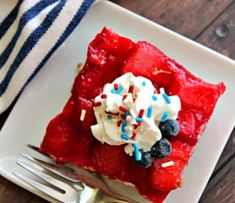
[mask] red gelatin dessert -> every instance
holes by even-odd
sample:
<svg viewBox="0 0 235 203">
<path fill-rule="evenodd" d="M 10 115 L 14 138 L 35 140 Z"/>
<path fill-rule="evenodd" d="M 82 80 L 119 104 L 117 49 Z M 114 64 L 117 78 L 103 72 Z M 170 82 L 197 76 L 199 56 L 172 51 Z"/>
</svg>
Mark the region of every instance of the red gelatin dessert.
<svg viewBox="0 0 235 203">
<path fill-rule="evenodd" d="M 106 28 L 102 30 L 88 46 L 87 59 L 82 69 L 75 79 L 71 96 L 61 113 L 51 120 L 47 128 L 46 133 L 40 148 L 42 152 L 50 156 L 59 163 L 69 163 L 79 168 L 98 173 L 108 180 L 117 180 L 124 187 L 128 186 L 136 189 L 140 195 L 133 196 L 133 202 L 143 202 L 144 200 L 157 203 L 163 201 L 171 190 L 181 187 L 183 170 L 188 163 L 194 148 L 202 134 L 220 96 L 225 90 L 224 83 L 210 84 L 195 76 L 181 65 L 163 53 L 153 45 L 145 41 L 134 42 L 113 32 Z"/>
</svg>

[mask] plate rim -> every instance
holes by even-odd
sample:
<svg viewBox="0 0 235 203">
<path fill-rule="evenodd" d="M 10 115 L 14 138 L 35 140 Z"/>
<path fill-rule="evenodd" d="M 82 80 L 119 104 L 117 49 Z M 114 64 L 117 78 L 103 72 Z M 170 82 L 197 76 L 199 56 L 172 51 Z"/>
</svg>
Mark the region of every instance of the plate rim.
<svg viewBox="0 0 235 203">
<path fill-rule="evenodd" d="M 98 4 L 106 4 L 106 6 L 110 6 L 114 9 L 118 9 L 120 13 L 121 12 L 126 12 L 127 14 L 132 16 L 138 20 L 140 20 L 148 24 L 152 27 L 156 27 L 168 33 L 174 37 L 176 37 L 181 40 L 192 45 L 193 46 L 197 47 L 200 49 L 204 50 L 207 54 L 211 54 L 217 57 L 221 60 L 231 65 L 234 65 L 234 70 L 235 68 L 235 61 L 205 46 L 186 37 L 167 28 L 141 16 L 118 5 L 112 2 L 106 1 L 102 1 L 95 3 Z M 22 182 L 18 181 L 7 174 L 3 172 L 0 166 L 0 175 L 1 175 L 5 178 L 21 187 L 22 187 Z M 43 198 L 48 200 L 47 196 L 42 194 L 35 189 L 30 186 L 25 185 L 27 186 L 23 186 L 23 188 Z M 9 118 L 16 107 L 20 98 L 19 98 L 5 122 L 0 132 L 0 140 L 1 138 L 2 130 L 4 129 Z M 229 138 L 229 136 L 228 136 L 224 145 L 221 151 L 223 150 L 226 143 Z M 235 118 L 233 122 L 234 124 L 235 122 Z M 231 134 L 232 130 L 231 128 L 231 131 L 229 135 Z M 204 189 L 203 187 L 202 192 Z M 0 161 L 1 163 L 1 158 Z"/>
</svg>

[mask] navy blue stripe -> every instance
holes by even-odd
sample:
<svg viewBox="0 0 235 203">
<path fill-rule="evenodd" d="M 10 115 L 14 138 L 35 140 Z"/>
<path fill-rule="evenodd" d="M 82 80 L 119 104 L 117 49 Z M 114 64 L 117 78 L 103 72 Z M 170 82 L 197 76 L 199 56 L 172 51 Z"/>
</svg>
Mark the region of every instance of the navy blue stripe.
<svg viewBox="0 0 235 203">
<path fill-rule="evenodd" d="M 95 0 L 84 0 L 84 1 L 80 8 L 73 19 L 67 27 L 65 31 L 61 36 L 60 38 L 55 45 L 50 51 L 47 55 L 35 70 L 28 80 L 27 81 L 23 88 L 21 90 L 19 94 L 21 93 L 26 86 L 40 70 L 45 64 L 58 47 L 63 43 L 76 27 L 80 22 L 83 17 L 86 13 L 88 9 L 89 9 L 91 5 Z"/>
<path fill-rule="evenodd" d="M 33 31 L 20 50 L 16 58 L 10 67 L 10 68 L 7 73 L 5 78 L 4 79 L 0 84 L 0 97 L 5 92 L 9 84 L 9 83 L 15 72 L 18 68 L 19 66 L 25 58 L 30 52 L 37 43 L 39 40 L 46 32 L 55 20 L 63 8 L 66 2 L 66 0 L 61 0 L 59 4 L 54 8 L 51 10 L 42 23 L 38 28 Z"/>
<path fill-rule="evenodd" d="M 39 2 L 22 15 L 21 19 L 20 17 L 18 28 L 15 34 L 10 42 L 4 51 L 0 56 L 0 71 L 2 67 L 3 67 L 11 53 L 14 48 L 17 41 L 20 36 L 25 25 L 32 19 L 39 14 L 39 13 L 50 5 L 58 1 L 59 0 L 43 0 Z"/>
<path fill-rule="evenodd" d="M 16 19 L 21 5 L 24 0 L 19 0 L 15 7 L 13 9 L 6 17 L 1 23 L 0 26 L 0 39 L 1 39 L 10 27 L 10 26 L 15 20 Z"/>
</svg>

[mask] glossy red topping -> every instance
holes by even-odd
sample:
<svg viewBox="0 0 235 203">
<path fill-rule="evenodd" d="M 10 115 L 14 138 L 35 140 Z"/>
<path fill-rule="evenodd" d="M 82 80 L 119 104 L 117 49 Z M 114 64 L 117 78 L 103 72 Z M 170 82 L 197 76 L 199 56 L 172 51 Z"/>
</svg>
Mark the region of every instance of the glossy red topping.
<svg viewBox="0 0 235 203">
<path fill-rule="evenodd" d="M 75 79 L 71 97 L 67 103 L 62 113 L 55 117 L 49 124 L 43 141 L 41 145 L 41 150 L 60 162 L 70 162 L 77 166 L 92 170 L 112 178 L 130 182 L 136 185 L 140 193 L 155 203 L 162 202 L 170 191 L 180 186 L 182 173 L 184 168 L 188 163 L 194 147 L 203 131 L 214 109 L 216 103 L 220 95 L 224 92 L 225 88 L 223 83 L 216 85 L 207 83 L 193 75 L 183 67 L 167 56 L 154 46 L 147 42 L 141 42 L 135 43 L 128 39 L 120 36 L 108 29 L 104 28 L 89 45 L 88 49 L 86 62 L 82 70 Z M 93 110 L 93 100 L 95 96 L 101 93 L 103 86 L 126 72 L 131 72 L 136 76 L 140 75 L 149 78 L 153 83 L 157 92 L 159 87 L 164 87 L 168 95 L 177 94 L 180 98 L 182 102 L 182 109 L 179 113 L 178 119 L 181 127 L 179 135 L 171 140 L 172 148 L 172 153 L 168 157 L 161 159 L 156 159 L 150 168 L 144 168 L 133 163 L 132 158 L 123 152 L 123 146 L 112 146 L 98 142 L 91 134 L 90 127 L 95 121 Z M 173 160 L 174 165 L 163 168 L 162 164 Z M 84 121 L 79 120 L 82 109 L 86 111 Z M 133 91 L 131 86 L 129 91 Z"/>
<path fill-rule="evenodd" d="M 172 141 L 171 143 L 172 147 L 172 151 L 170 155 L 167 157 L 160 159 L 155 160 L 153 167 L 151 167 L 151 175 L 149 180 L 151 183 L 152 187 L 161 191 L 169 191 L 181 186 L 181 182 L 182 182 L 181 178 L 184 167 L 187 165 L 192 151 L 192 147 L 184 143 L 182 143 L 178 141 Z M 168 167 L 164 167 L 163 163 L 167 163 L 171 161 L 173 161 L 174 165 Z"/>
</svg>

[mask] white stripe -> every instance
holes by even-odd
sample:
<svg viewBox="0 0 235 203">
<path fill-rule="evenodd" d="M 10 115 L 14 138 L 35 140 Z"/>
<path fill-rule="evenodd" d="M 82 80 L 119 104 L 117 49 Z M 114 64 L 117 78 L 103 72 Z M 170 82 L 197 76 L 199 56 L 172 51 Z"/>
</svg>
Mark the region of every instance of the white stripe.
<svg viewBox="0 0 235 203">
<path fill-rule="evenodd" d="M 5 110 L 8 104 L 11 103 L 17 94 L 21 89 L 34 71 L 37 66 L 49 52 L 45 52 L 45 50 L 49 50 L 53 48 L 54 44 L 57 42 L 67 26 L 71 21 L 79 9 L 83 1 L 77 1 L 76 5 L 73 0 L 67 0 L 65 5 L 63 9 L 59 15 L 56 20 L 46 33 L 39 41 L 29 54 L 24 60 L 19 67 L 12 78 L 6 91 L 2 96 L 0 102 L 0 112 Z"/>
<path fill-rule="evenodd" d="M 42 22 L 46 17 L 49 12 L 59 3 L 57 2 L 44 9 L 37 17 L 36 17 L 27 23 L 22 32 L 13 50 L 12 51 L 10 56 L 7 61 L 4 65 L 0 70 L 0 81 L 2 81 L 5 77 L 11 65 L 15 59 L 21 48 L 29 36 Z"/>
<path fill-rule="evenodd" d="M 3 37 L 2 38 L 0 42 L 0 55 L 4 51 L 9 43 L 12 39 L 15 33 L 19 23 L 19 19 L 20 19 L 22 15 L 18 15 L 14 22 L 10 27 Z M 21 14 L 25 13 L 27 10 L 31 8 L 39 2 L 41 0 L 26 0 L 28 1 L 23 1 L 23 3 L 21 5 L 19 12 Z"/>
</svg>

